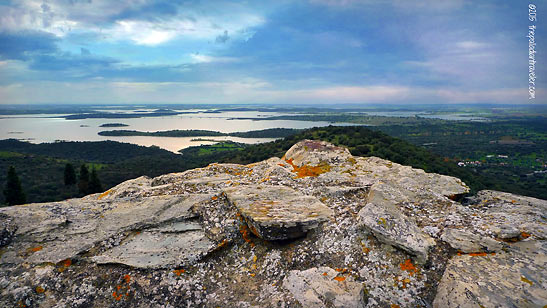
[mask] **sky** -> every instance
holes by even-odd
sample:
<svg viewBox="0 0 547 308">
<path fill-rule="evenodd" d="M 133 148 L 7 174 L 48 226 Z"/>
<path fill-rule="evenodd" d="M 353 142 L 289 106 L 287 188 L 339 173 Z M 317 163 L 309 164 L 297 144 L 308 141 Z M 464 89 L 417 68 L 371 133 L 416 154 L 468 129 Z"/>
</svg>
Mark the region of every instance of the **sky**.
<svg viewBox="0 0 547 308">
<path fill-rule="evenodd" d="M 0 0 L 0 104 L 50 103 L 99 104 L 171 103 L 194 104 L 315 104 L 333 106 L 344 103 L 365 104 L 468 104 L 483 103 L 506 104 L 547 104 L 546 25 L 541 19 L 547 18 L 547 0 L 529 0 L 538 6 L 538 20 L 532 23 L 528 18 L 528 1 L 470 0 L 352 0 L 250 1 L 100 0 Z M 528 82 L 528 26 L 536 25 L 536 99 L 529 99 Z"/>
</svg>

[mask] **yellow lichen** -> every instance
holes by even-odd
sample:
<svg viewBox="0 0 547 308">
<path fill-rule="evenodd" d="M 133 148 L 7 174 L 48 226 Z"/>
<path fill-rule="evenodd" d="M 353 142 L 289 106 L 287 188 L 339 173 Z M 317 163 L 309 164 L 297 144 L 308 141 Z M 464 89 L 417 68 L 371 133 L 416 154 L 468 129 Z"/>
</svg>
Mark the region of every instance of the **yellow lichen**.
<svg viewBox="0 0 547 308">
<path fill-rule="evenodd" d="M 378 224 L 381 224 L 385 226 L 387 225 L 386 219 L 384 218 L 379 218 Z"/>
<path fill-rule="evenodd" d="M 37 286 L 35 290 L 36 290 L 36 292 L 40 294 L 45 292 L 45 289 L 43 287 L 39 286 Z"/>
<path fill-rule="evenodd" d="M 521 281 L 525 282 L 526 283 L 530 284 L 531 287 L 533 284 L 533 282 L 526 278 L 527 277 L 521 276 Z"/>
</svg>

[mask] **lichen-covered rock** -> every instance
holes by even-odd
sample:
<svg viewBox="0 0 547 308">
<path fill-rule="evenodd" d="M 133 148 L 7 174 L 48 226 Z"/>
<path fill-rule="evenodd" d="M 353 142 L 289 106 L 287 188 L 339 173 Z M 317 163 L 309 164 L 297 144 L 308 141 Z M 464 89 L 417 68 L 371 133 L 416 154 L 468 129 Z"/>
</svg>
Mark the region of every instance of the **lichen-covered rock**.
<svg viewBox="0 0 547 308">
<path fill-rule="evenodd" d="M 368 229 L 382 242 L 386 244 L 398 247 L 417 257 L 417 261 L 422 264 L 426 262 L 428 258 L 428 251 L 435 243 L 433 239 L 419 228 L 417 226 L 414 220 L 404 215 L 395 208 L 384 207 L 373 203 L 369 203 L 359 212 L 360 222 Z"/>
<path fill-rule="evenodd" d="M 0 248 L 10 243 L 14 235 L 17 228 L 17 227 L 8 216 L 0 213 L 0 220 L 4 223 L 0 227 Z"/>
<path fill-rule="evenodd" d="M 243 217 L 249 226 L 251 231 L 257 236 L 266 240 L 282 240 L 296 238 L 304 236 L 307 232 L 317 227 L 321 223 L 328 220 L 332 215 L 332 211 L 318 200 L 314 197 L 304 195 L 291 188 L 282 186 L 260 185 L 250 185 L 248 186 L 225 189 L 224 192 L 231 204 L 235 206 Z"/>
<path fill-rule="evenodd" d="M 352 157 L 348 150 L 323 142 L 306 140 L 294 145 L 282 159 L 276 157 L 249 165 L 219 164 L 153 178 L 142 177 L 122 183 L 103 193 L 65 201 L 0 208 L 0 307 L 304 307 L 432 307 L 463 307 L 478 303 L 483 306 L 543 307 L 547 303 L 545 293 L 546 217 L 547 201 L 492 191 L 483 191 L 461 204 L 456 197 L 470 190 L 460 179 L 431 173 L 374 157 Z"/>
<path fill-rule="evenodd" d="M 485 237 L 465 231 L 456 229 L 446 229 L 441 237 L 441 239 L 449 244 L 453 248 L 461 252 L 467 253 L 480 252 L 495 252 L 500 251 L 503 247 L 502 243 L 488 237 Z"/>
<path fill-rule="evenodd" d="M 446 230 L 441 238 L 454 247 L 469 254 L 459 254 L 450 259 L 438 288 L 438 292 L 434 301 L 434 307 L 446 307 L 450 308 L 479 306 L 480 307 L 545 307 L 547 303 L 547 252 L 545 215 L 547 208 L 547 201 L 533 198 L 495 191 L 482 191 L 469 200 L 467 209 L 460 209 L 463 217 L 467 214 L 464 210 L 470 211 L 472 219 L 467 225 L 466 230 Z M 501 240 L 505 242 L 500 252 Z M 494 253 L 484 251 L 499 251 Z"/>
<path fill-rule="evenodd" d="M 483 307 L 544 307 L 547 303 L 547 276 L 545 248 L 536 245 L 545 245 L 534 241 L 517 243 L 512 252 L 472 254 L 453 257 L 449 262 L 439 286 L 433 307 L 440 308 Z"/>
<path fill-rule="evenodd" d="M 304 308 L 325 308 L 329 307 L 346 308 L 358 308 L 365 307 L 366 301 L 363 284 L 354 281 L 353 277 L 348 277 L 328 267 L 320 267 L 318 268 L 312 268 L 302 271 L 296 270 L 290 271 L 283 281 L 283 287 L 290 291 L 291 293 Z"/>
<path fill-rule="evenodd" d="M 91 258 L 91 260 L 99 264 L 117 263 L 139 268 L 170 268 L 184 266 L 196 262 L 214 248 L 215 244 L 207 238 L 204 232 L 197 230 L 190 231 L 186 229 L 193 226 L 183 225 L 179 225 L 175 232 L 171 232 L 167 233 L 160 230 L 153 230 L 147 231 L 137 234 L 132 238 L 100 255 Z"/>
</svg>

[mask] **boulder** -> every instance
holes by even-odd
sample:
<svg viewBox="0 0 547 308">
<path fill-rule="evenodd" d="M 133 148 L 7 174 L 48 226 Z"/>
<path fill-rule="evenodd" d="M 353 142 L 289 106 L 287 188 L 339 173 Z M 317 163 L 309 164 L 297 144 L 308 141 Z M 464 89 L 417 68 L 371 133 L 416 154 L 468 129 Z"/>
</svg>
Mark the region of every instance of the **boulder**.
<svg viewBox="0 0 547 308">
<path fill-rule="evenodd" d="M 327 221 L 332 215 L 332 211 L 318 200 L 314 197 L 304 195 L 291 188 L 282 186 L 258 185 L 249 185 L 247 186 L 225 189 L 224 191 L 230 203 L 237 208 L 242 217 L 244 218 L 250 229 L 255 235 L 266 240 L 282 240 L 296 238 L 304 236 L 309 231 L 318 227 L 320 223 Z"/>
</svg>

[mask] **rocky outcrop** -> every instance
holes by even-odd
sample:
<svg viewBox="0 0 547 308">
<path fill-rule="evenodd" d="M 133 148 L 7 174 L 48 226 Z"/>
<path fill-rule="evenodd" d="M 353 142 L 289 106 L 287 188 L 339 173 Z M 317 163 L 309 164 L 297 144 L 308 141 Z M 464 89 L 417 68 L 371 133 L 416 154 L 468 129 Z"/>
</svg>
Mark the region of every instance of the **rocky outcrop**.
<svg viewBox="0 0 547 308">
<path fill-rule="evenodd" d="M 0 208 L 0 307 L 368 307 L 542 307 L 547 304 L 545 224 L 547 201 L 493 191 L 483 191 L 462 203 L 453 201 L 470 190 L 460 179 L 426 172 L 374 157 L 354 157 L 345 149 L 324 142 L 305 140 L 293 146 L 284 156 L 248 165 L 212 164 L 203 168 L 151 178 L 142 177 L 123 183 L 103 193 L 65 201 Z"/>
</svg>

